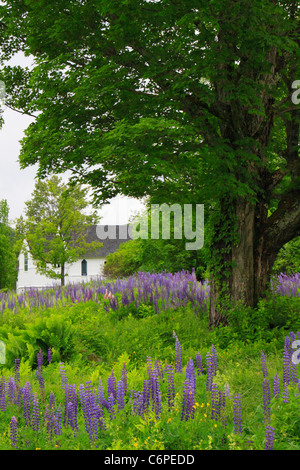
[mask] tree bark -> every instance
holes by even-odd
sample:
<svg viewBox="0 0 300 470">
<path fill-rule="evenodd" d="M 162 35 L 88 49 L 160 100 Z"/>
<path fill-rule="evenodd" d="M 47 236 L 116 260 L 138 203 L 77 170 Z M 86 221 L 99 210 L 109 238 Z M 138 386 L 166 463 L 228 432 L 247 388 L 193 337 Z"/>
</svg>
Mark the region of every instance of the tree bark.
<svg viewBox="0 0 300 470">
<path fill-rule="evenodd" d="M 231 305 L 239 302 L 249 307 L 256 307 L 260 299 L 265 296 L 270 283 L 273 264 L 281 247 L 291 239 L 300 234 L 300 215 L 299 192 L 286 195 L 285 201 L 281 202 L 277 210 L 268 218 L 266 204 L 262 201 L 254 205 L 244 200 L 233 201 L 229 204 L 222 206 L 222 219 L 219 227 L 232 217 L 227 211 L 232 211 L 236 217 L 236 226 L 231 221 L 227 226 L 227 231 L 233 231 L 238 236 L 237 240 L 225 241 L 228 234 L 218 238 L 221 229 L 216 228 L 216 239 L 213 245 L 212 258 L 218 259 L 219 272 L 215 265 L 211 280 L 210 301 L 209 322 L 210 326 L 216 326 L 227 323 L 227 317 L 228 299 Z"/>
<path fill-rule="evenodd" d="M 65 284 L 65 267 L 64 263 L 62 264 L 61 265 L 61 286 L 62 288 Z"/>
</svg>

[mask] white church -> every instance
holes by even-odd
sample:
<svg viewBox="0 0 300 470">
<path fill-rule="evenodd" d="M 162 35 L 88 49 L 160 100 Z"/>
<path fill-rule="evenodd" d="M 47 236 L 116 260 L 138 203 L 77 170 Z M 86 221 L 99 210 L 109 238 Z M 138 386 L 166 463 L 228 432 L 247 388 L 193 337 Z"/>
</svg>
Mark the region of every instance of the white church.
<svg viewBox="0 0 300 470">
<path fill-rule="evenodd" d="M 89 243 L 96 241 L 102 242 L 102 246 L 94 253 L 87 254 L 72 264 L 66 264 L 65 269 L 66 275 L 65 284 L 83 282 L 87 282 L 103 277 L 103 269 L 108 254 L 115 252 L 119 248 L 120 244 L 130 240 L 128 236 L 127 225 L 119 226 L 105 226 L 93 225 L 87 229 L 86 236 L 86 241 Z M 25 246 L 19 256 L 19 260 L 18 278 L 16 286 L 17 293 L 23 292 L 31 288 L 39 288 L 50 287 L 59 284 L 59 280 L 52 279 L 38 273 L 36 267 L 35 263 L 30 254 L 30 250 Z"/>
</svg>

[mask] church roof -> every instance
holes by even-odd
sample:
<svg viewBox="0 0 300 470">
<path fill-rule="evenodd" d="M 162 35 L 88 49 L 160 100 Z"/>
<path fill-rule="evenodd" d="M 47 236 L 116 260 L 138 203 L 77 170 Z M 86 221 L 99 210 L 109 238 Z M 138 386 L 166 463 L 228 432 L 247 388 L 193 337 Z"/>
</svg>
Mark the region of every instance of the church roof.
<svg viewBox="0 0 300 470">
<path fill-rule="evenodd" d="M 132 239 L 128 235 L 128 225 L 93 225 L 88 227 L 86 231 L 86 242 L 89 243 L 98 241 L 104 245 L 94 252 L 90 252 L 84 257 L 89 258 L 106 258 L 108 254 L 113 253 L 118 249 L 121 244 Z"/>
</svg>

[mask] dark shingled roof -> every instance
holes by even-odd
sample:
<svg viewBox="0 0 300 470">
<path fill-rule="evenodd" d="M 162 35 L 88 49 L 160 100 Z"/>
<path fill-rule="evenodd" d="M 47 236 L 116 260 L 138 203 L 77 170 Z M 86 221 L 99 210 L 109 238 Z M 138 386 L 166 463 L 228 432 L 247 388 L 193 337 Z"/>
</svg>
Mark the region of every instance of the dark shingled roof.
<svg viewBox="0 0 300 470">
<path fill-rule="evenodd" d="M 104 245 L 99 249 L 99 250 L 85 254 L 85 258 L 93 258 L 95 257 L 106 258 L 108 254 L 115 252 L 119 247 L 123 243 L 132 239 L 128 235 L 128 225 L 94 225 L 87 228 L 86 235 L 86 242 L 89 243 L 98 241 Z M 124 233 L 127 238 L 119 238 L 124 237 Z"/>
</svg>

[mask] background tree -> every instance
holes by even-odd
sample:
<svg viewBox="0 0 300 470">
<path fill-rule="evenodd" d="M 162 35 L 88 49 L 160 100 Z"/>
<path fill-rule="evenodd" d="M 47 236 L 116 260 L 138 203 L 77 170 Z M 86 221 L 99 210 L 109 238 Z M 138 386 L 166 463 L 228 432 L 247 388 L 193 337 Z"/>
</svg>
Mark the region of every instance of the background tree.
<svg viewBox="0 0 300 470">
<path fill-rule="evenodd" d="M 13 230 L 9 225 L 9 209 L 7 201 L 4 199 L 0 201 L 0 289 L 15 289 L 15 285 L 17 276 L 17 259 L 16 254 L 14 248 L 14 234 Z"/>
<path fill-rule="evenodd" d="M 300 237 L 296 237 L 296 238 L 292 240 L 285 245 L 283 247 L 279 252 L 273 267 L 273 272 L 277 274 L 284 273 L 288 274 L 296 273 L 300 273 Z"/>
<path fill-rule="evenodd" d="M 140 238 L 131 240 L 120 245 L 119 249 L 115 252 L 108 255 L 104 269 L 104 274 L 111 278 L 121 277 L 125 277 L 138 271 L 155 272 L 159 272 L 166 271 L 174 273 L 183 270 L 191 271 L 195 269 L 197 279 L 202 280 L 208 277 L 208 272 L 207 268 L 209 255 L 208 246 L 204 238 L 204 247 L 200 250 L 186 250 L 186 244 L 194 240 L 187 240 L 183 232 L 180 238 L 176 238 L 174 233 L 176 224 L 174 213 L 170 211 L 169 223 L 170 235 L 166 240 L 163 236 L 162 212 L 157 212 L 157 216 L 160 217 L 160 221 L 158 239 L 151 239 L 152 218 L 151 216 L 152 210 L 149 205 L 144 212 L 133 217 L 130 223 L 137 223 L 138 231 L 146 232 L 148 227 L 148 233 L 143 233 Z M 181 206 L 182 222 L 182 226 L 184 223 L 184 208 Z M 193 214 L 195 220 L 191 221 L 194 232 L 196 227 L 195 214 Z M 142 217 L 145 221 L 142 225 L 142 230 L 139 223 Z"/>
<path fill-rule="evenodd" d="M 66 0 L 60 2 L 13 0 L 5 2 L 1 10 L 2 58 L 4 62 L 19 50 L 33 55 L 35 62 L 32 70 L 6 66 L 1 73 L 9 94 L 5 105 L 37 117 L 27 130 L 20 157 L 21 167 L 38 163 L 40 177 L 70 169 L 76 178 L 94 187 L 95 201 L 105 201 L 119 193 L 136 197 L 150 196 L 155 203 L 204 203 L 212 225 L 210 266 L 211 278 L 210 324 L 216 325 L 227 319 L 221 300 L 226 296 L 254 307 L 266 291 L 276 256 L 281 248 L 300 233 L 299 105 L 291 97 L 295 80 L 299 79 L 299 10 L 294 0 L 217 0 L 213 2 L 194 0 L 175 0 L 145 1 L 137 0 L 100 2 L 95 0 L 77 2 Z"/>
<path fill-rule="evenodd" d="M 70 186 L 62 182 L 61 178 L 54 176 L 44 181 L 37 181 L 30 201 L 26 202 L 26 241 L 31 254 L 35 261 L 38 272 L 44 274 L 53 279 L 59 279 L 63 287 L 67 275 L 65 268 L 66 264 L 74 263 L 78 259 L 102 246 L 100 242 L 86 243 L 86 228 L 98 222 L 98 217 L 95 211 L 90 214 L 86 213 L 89 205 L 86 199 L 86 190 L 78 186 Z"/>
<path fill-rule="evenodd" d="M 133 274 L 138 271 L 153 272 L 161 272 L 165 271 L 173 273 L 183 270 L 192 271 L 193 267 L 196 271 L 197 280 L 202 280 L 206 278 L 206 268 L 205 261 L 197 259 L 203 252 L 196 253 L 185 250 L 184 246 L 164 240 L 150 240 L 131 240 L 120 245 L 119 249 L 115 252 L 108 255 L 104 269 L 104 274 L 108 277 L 112 278 L 125 277 Z"/>
</svg>

